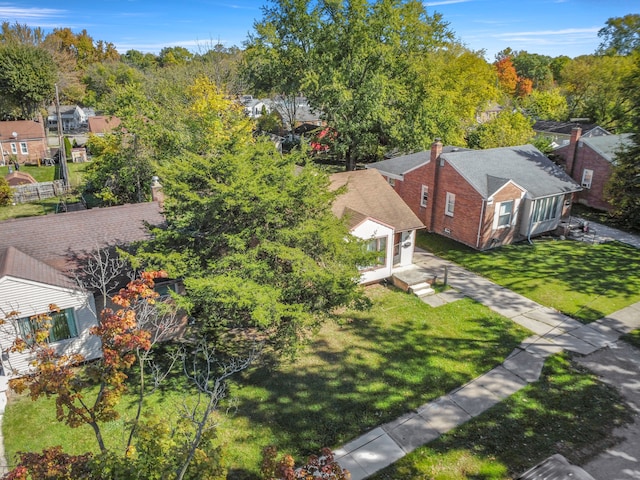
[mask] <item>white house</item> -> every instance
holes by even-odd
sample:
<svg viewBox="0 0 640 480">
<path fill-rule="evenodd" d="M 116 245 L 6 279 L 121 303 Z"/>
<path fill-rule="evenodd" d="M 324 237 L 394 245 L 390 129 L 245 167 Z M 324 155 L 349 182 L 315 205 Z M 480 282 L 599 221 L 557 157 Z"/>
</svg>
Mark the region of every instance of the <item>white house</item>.
<svg viewBox="0 0 640 480">
<path fill-rule="evenodd" d="M 87 116 L 85 111 L 76 105 L 60 105 L 60 111 L 63 127 L 63 132 L 77 129 L 87 125 Z M 57 115 L 57 110 L 55 106 L 50 106 L 48 109 L 47 124 L 49 128 L 56 129 L 58 120 Z"/>
<path fill-rule="evenodd" d="M 348 172 L 344 172 L 331 175 L 331 189 L 335 191 L 341 187 L 346 185 L 346 192 L 335 199 L 332 212 L 341 218 L 346 217 L 352 234 L 357 237 L 366 240 L 368 250 L 378 252 L 377 261 L 372 265 L 361 267 L 361 283 L 365 284 L 380 281 L 392 276 L 394 269 L 412 264 L 414 250 L 416 230 L 424 228 L 423 224 L 377 170 L 359 170 Z"/>
<path fill-rule="evenodd" d="M 18 376 L 29 371 L 29 356 L 9 351 L 17 335 L 28 341 L 30 329 L 30 317 L 48 312 L 52 303 L 61 310 L 53 316 L 49 342 L 60 352 L 80 354 L 87 360 L 101 356 L 99 338 L 90 335 L 90 328 L 97 324 L 97 313 L 93 293 L 82 289 L 75 280 L 74 273 L 83 263 L 86 256 L 102 249 L 118 246 L 124 247 L 134 242 L 148 238 L 149 233 L 145 224 L 160 225 L 165 222 L 158 202 L 95 209 L 45 216 L 21 218 L 0 222 L 0 319 L 4 319 L 11 312 L 19 312 L 18 320 L 0 326 L 0 376 Z"/>
<path fill-rule="evenodd" d="M 32 330 L 30 317 L 49 312 L 50 305 L 54 304 L 59 308 L 58 312 L 52 314 L 52 326 L 49 339 L 51 345 L 60 353 L 78 353 L 88 360 L 100 357 L 100 343 L 97 337 L 90 335 L 90 328 L 97 324 L 93 295 L 80 289 L 73 281 L 55 269 L 13 247 L 7 247 L 0 255 L 0 319 L 14 312 L 19 312 L 18 318 L 0 325 L 0 349 L 2 353 L 1 367 L 6 376 L 20 375 L 29 371 L 29 364 L 32 359 L 28 353 L 10 353 L 10 349 L 17 335 L 27 338 Z"/>
</svg>

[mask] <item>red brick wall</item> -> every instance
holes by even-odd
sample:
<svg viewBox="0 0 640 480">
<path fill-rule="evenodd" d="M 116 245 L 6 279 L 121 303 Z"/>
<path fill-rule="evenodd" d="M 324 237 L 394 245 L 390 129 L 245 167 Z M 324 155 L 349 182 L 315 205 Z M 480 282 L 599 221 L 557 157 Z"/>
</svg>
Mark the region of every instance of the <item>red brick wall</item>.
<svg viewBox="0 0 640 480">
<path fill-rule="evenodd" d="M 16 158 L 19 164 L 38 164 L 39 161 L 49 156 L 46 139 L 30 140 L 21 140 L 19 139 L 15 141 L 2 141 L 2 147 L 4 154 L 5 152 L 4 159 L 5 163 L 9 163 L 12 159 Z M 20 144 L 23 141 L 27 143 L 28 154 L 22 154 Z M 11 143 L 15 143 L 17 151 L 17 154 L 12 154 Z"/>
<path fill-rule="evenodd" d="M 586 204 L 591 207 L 602 210 L 611 210 L 611 205 L 604 200 L 605 196 L 604 192 L 606 184 L 612 172 L 612 167 L 610 163 L 596 152 L 587 146 L 583 145 L 578 147 L 574 166 L 573 177 L 578 183 L 582 185 L 582 178 L 584 169 L 588 169 L 593 170 L 593 177 L 590 189 L 585 188 L 577 194 L 577 202 Z"/>
<path fill-rule="evenodd" d="M 445 162 L 444 166 L 439 166 L 439 159 L 437 165 L 438 172 L 436 181 L 438 185 L 437 193 L 431 196 L 435 202 L 431 224 L 426 226 L 433 232 L 450 237 L 462 243 L 476 248 L 477 237 L 482 207 L 482 199 L 479 193 L 472 188 L 462 176 L 458 174 L 452 166 Z M 455 201 L 454 216 L 449 216 L 445 214 L 447 191 L 455 195 Z M 448 228 L 448 233 L 444 230 Z"/>
<path fill-rule="evenodd" d="M 523 191 L 511 183 L 500 190 L 494 195 L 492 203 L 485 206 L 485 211 L 480 242 L 477 248 L 483 250 L 511 243 L 521 238 L 520 231 L 522 212 L 524 207 L 523 200 L 516 206 L 517 200 L 521 199 Z M 511 214 L 515 216 L 515 224 L 512 216 L 512 225 L 508 227 L 503 227 L 495 229 L 493 227 L 496 210 L 500 202 L 513 200 L 515 211 Z"/>
<path fill-rule="evenodd" d="M 408 173 L 404 176 L 404 180 L 395 180 L 395 190 L 429 230 L 431 218 L 431 207 L 433 195 L 435 190 L 433 178 L 434 178 L 434 162 L 432 161 L 421 167 Z M 426 185 L 429 190 L 429 196 L 426 208 L 421 206 L 422 185 Z"/>
</svg>

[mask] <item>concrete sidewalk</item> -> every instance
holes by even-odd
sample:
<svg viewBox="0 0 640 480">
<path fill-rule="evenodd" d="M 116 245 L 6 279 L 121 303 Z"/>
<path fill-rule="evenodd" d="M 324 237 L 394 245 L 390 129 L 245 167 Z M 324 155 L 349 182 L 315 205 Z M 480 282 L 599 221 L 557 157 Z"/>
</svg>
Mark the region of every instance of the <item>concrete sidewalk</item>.
<svg viewBox="0 0 640 480">
<path fill-rule="evenodd" d="M 455 390 L 404 415 L 394 421 L 376 428 L 336 450 L 335 454 L 339 464 L 351 472 L 353 480 L 360 480 L 393 463 L 412 451 L 478 415 L 520 389 L 539 378 L 546 356 L 565 350 L 587 355 L 607 346 L 613 346 L 621 335 L 640 327 L 640 302 L 590 324 L 585 325 L 552 309 L 541 305 L 425 251 L 415 251 L 414 264 L 426 268 L 442 280 L 446 266 L 448 273 L 448 284 L 461 293 L 472 298 L 533 332 L 501 365 Z"/>
</svg>

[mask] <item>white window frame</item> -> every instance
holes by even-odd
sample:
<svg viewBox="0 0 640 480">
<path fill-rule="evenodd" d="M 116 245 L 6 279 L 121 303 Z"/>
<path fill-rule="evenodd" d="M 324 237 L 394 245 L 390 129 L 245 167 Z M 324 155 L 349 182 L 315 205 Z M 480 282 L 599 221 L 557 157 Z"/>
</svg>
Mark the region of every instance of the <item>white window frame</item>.
<svg viewBox="0 0 640 480">
<path fill-rule="evenodd" d="M 20 148 L 21 154 L 26 155 L 28 155 L 28 146 L 27 142 L 20 142 Z"/>
<path fill-rule="evenodd" d="M 423 207 L 427 207 L 428 201 L 429 192 L 428 187 L 427 185 L 422 185 L 421 189 L 420 206 Z"/>
<path fill-rule="evenodd" d="M 47 314 L 51 317 L 51 323 L 50 334 L 47 343 L 54 343 L 67 340 L 78 337 L 79 335 L 75 313 L 73 308 L 67 308 L 59 311 Z M 19 331 L 22 338 L 29 344 L 33 343 L 34 339 L 33 337 L 36 327 L 33 323 L 33 317 L 25 317 L 18 320 Z M 55 334 L 56 330 L 64 330 L 69 335 L 62 338 L 50 338 Z M 65 322 L 61 325 L 57 322 Z"/>
<path fill-rule="evenodd" d="M 594 173 L 592 169 L 583 169 L 583 172 L 581 186 L 585 188 L 590 189 L 592 184 L 593 178 L 593 173 Z"/>
<path fill-rule="evenodd" d="M 515 208 L 515 200 L 507 200 L 509 201 L 498 202 L 495 209 L 495 218 L 494 229 L 507 228 L 511 226 L 514 217 L 513 216 Z"/>
<path fill-rule="evenodd" d="M 11 153 L 15 155 L 16 154 L 18 153 L 17 147 L 16 143 L 12 142 L 10 145 L 11 149 Z"/>
<path fill-rule="evenodd" d="M 446 194 L 445 215 L 453 217 L 454 216 L 455 204 L 455 194 L 448 192 L 446 192 Z"/>
<path fill-rule="evenodd" d="M 382 236 L 380 237 L 373 237 L 365 243 L 364 247 L 367 252 L 378 252 L 379 254 L 376 259 L 374 264 L 362 267 L 358 267 L 360 271 L 373 270 L 380 268 L 385 268 L 387 264 L 387 254 L 388 236 Z"/>
<path fill-rule="evenodd" d="M 395 179 L 390 177 L 387 177 L 387 181 L 390 186 L 395 187 Z"/>
</svg>

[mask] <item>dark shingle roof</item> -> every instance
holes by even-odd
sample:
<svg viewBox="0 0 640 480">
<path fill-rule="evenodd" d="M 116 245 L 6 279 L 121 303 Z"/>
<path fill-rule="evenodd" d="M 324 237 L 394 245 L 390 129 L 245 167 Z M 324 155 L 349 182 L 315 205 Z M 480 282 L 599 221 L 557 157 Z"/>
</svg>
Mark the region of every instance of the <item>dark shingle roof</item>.
<svg viewBox="0 0 640 480">
<path fill-rule="evenodd" d="M 353 227 L 369 217 L 392 227 L 397 231 L 404 231 L 423 228 L 423 224 L 413 212 L 387 182 L 377 170 L 359 170 L 355 171 L 338 173 L 331 175 L 331 190 L 336 190 L 346 184 L 347 191 L 335 199 L 333 206 L 333 211 L 336 216 L 341 217 L 346 214 L 350 214 L 350 226 Z"/>
<path fill-rule="evenodd" d="M 77 285 L 68 277 L 58 270 L 22 252 L 13 246 L 9 246 L 0 252 L 0 279 L 7 276 L 33 281 L 49 285 L 54 285 L 66 288 L 77 289 Z"/>
<path fill-rule="evenodd" d="M 403 155 L 371 164 L 366 166 L 367 169 L 376 169 L 383 173 L 400 177 L 423 165 L 429 163 L 431 154 L 430 150 L 404 155 Z M 442 148 L 443 153 L 455 151 L 466 151 L 467 149 L 457 147 L 447 146 Z"/>
<path fill-rule="evenodd" d="M 454 168 L 485 198 L 489 197 L 509 179 L 528 191 L 529 195 L 533 198 L 538 198 L 563 193 L 567 193 L 581 190 L 580 186 L 560 168 L 532 145 L 523 145 L 514 147 L 506 147 L 483 150 L 472 150 L 444 153 L 440 155 Z"/>
<path fill-rule="evenodd" d="M 599 154 L 609 162 L 613 161 L 617 152 L 621 147 L 630 145 L 632 142 L 632 134 L 623 134 L 619 135 L 614 135 L 584 138 L 580 137 L 580 141 L 587 145 Z"/>
<path fill-rule="evenodd" d="M 537 132 L 556 133 L 554 134 L 570 135 L 573 128 L 577 126 L 581 127 L 583 135 L 586 135 L 590 131 L 599 126 L 599 125 L 592 123 L 587 123 L 572 121 L 543 121 L 539 120 L 534 123 L 533 130 Z"/>
<path fill-rule="evenodd" d="M 73 258 L 109 246 L 129 244 L 149 237 L 145 224 L 160 225 L 165 222 L 159 206 L 155 201 L 107 208 L 96 208 L 88 210 L 35 217 L 21 218 L 0 222 L 0 253 L 11 245 L 27 255 L 61 271 L 66 271 L 74 267 Z"/>
</svg>

